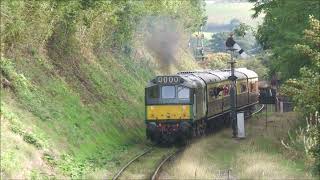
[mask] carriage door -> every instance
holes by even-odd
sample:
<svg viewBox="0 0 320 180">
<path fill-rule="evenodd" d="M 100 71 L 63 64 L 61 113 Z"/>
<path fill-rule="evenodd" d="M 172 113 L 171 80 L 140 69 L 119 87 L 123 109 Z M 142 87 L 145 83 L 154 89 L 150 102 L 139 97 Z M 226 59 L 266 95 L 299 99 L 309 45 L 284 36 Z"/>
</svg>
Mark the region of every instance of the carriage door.
<svg viewBox="0 0 320 180">
<path fill-rule="evenodd" d="M 203 88 L 203 97 L 202 95 L 203 99 L 203 105 L 202 103 L 203 107 L 203 117 L 206 117 L 207 113 L 207 93 L 206 89 L 208 88 Z"/>
</svg>

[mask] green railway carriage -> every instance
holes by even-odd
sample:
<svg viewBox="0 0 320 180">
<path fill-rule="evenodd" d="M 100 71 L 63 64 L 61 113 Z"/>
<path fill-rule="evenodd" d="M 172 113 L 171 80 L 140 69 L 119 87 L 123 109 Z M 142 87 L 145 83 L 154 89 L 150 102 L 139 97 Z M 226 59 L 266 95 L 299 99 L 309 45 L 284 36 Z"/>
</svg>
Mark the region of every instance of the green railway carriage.
<svg viewBox="0 0 320 180">
<path fill-rule="evenodd" d="M 230 70 L 206 70 L 187 72 L 179 72 L 178 74 L 170 76 L 158 76 L 149 82 L 145 90 L 146 119 L 145 121 L 147 126 L 146 131 L 147 137 L 154 141 L 173 141 L 177 139 L 181 139 L 185 140 L 198 135 L 203 135 L 207 130 L 214 129 L 222 124 L 228 124 L 229 120 L 230 104 L 230 82 L 228 78 L 230 75 Z M 236 91 L 237 101 L 237 109 L 241 109 L 245 110 L 249 113 L 252 106 L 258 102 L 258 77 L 255 72 L 244 68 L 237 68 L 235 71 L 237 89 Z M 219 120 L 223 119 L 222 123 Z"/>
</svg>

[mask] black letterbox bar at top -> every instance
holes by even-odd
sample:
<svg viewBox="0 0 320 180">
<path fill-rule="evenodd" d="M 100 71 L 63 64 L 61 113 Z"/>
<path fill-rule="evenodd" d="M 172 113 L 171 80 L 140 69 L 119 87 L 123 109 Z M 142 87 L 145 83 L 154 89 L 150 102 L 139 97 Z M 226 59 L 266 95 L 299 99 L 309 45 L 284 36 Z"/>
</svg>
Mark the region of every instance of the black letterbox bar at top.
<svg viewBox="0 0 320 180">
<path fill-rule="evenodd" d="M 164 84 L 168 85 L 173 84 L 177 84 L 182 83 L 182 81 L 181 77 L 177 76 L 160 76 L 156 77 L 156 83 L 159 84 Z"/>
</svg>

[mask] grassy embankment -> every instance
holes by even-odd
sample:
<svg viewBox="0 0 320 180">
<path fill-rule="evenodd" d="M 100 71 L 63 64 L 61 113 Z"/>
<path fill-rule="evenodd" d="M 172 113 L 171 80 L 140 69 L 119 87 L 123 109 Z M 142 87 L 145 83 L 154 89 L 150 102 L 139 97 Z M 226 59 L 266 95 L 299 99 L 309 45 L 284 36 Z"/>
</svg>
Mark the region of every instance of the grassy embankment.
<svg viewBox="0 0 320 180">
<path fill-rule="evenodd" d="M 65 1 L 54 0 L 50 1 L 1 1 L 1 45 L 1 164 L 1 178 L 37 178 L 41 179 L 51 177 L 62 179 L 69 178 L 97 178 L 101 179 L 113 175 L 116 167 L 121 165 L 130 153 L 134 154 L 145 147 L 144 104 L 144 87 L 149 79 L 157 74 L 161 73 L 159 62 L 145 45 L 145 38 L 151 34 L 152 26 L 159 25 L 153 19 L 158 16 L 179 17 L 175 14 L 186 14 L 175 19 L 177 24 L 186 25 L 182 28 L 186 34 L 191 33 L 202 20 L 202 10 L 200 4 L 187 1 L 176 1 L 167 5 L 165 1 L 155 3 L 147 1 L 132 2 L 88 1 Z M 187 42 L 178 38 L 180 43 L 170 57 L 178 59 L 167 71 L 190 70 L 196 66 L 189 52 L 185 50 Z"/>
<path fill-rule="evenodd" d="M 36 51 L 33 56 L 14 59 L 1 58 L 1 69 L 11 84 L 11 88 L 1 89 L 1 148 L 1 166 L 2 176 L 19 178 L 37 176 L 52 176 L 61 177 L 65 176 L 79 177 L 96 168 L 106 169 L 104 175 L 110 173 L 107 168 L 120 163 L 117 157 L 136 144 L 145 144 L 144 129 L 144 86 L 149 79 L 155 75 L 155 71 L 145 62 L 125 56 L 111 56 L 100 59 L 78 59 L 70 63 L 65 59 L 50 59 Z M 181 50 L 180 55 L 186 59 L 190 58 L 188 54 Z"/>
<path fill-rule="evenodd" d="M 302 152 L 298 153 L 287 149 L 282 145 L 281 140 L 288 141 L 288 130 L 292 128 L 296 127 L 298 116 L 294 113 L 275 113 L 268 117 L 269 121 L 267 129 L 265 126 L 265 116 L 263 112 L 262 114 L 251 119 L 246 126 L 246 138 L 241 140 L 236 140 L 231 138 L 231 129 L 225 129 L 218 133 L 199 140 L 193 144 L 167 168 L 166 173 L 163 177 L 172 177 L 205 179 L 212 178 L 227 178 L 228 174 L 228 170 L 230 170 L 230 177 L 245 179 L 306 179 L 315 178 L 310 175 L 307 164 L 305 164 L 305 156 Z"/>
<path fill-rule="evenodd" d="M 116 64 L 114 59 L 104 61 L 105 63 L 81 64 L 80 77 L 58 75 L 49 62 L 42 59 L 22 60 L 19 65 L 13 64 L 11 60 L 3 59 L 2 66 L 14 86 L 12 90 L 2 92 L 2 120 L 8 122 L 10 130 L 22 136 L 23 140 L 41 150 L 49 150 L 43 153 L 43 158 L 47 158 L 51 161 L 55 161 L 59 155 L 65 164 L 59 164 L 60 167 L 75 176 L 88 166 L 81 161 L 89 158 L 95 163 L 100 161 L 101 165 L 112 159 L 111 150 L 115 147 L 120 152 L 127 146 L 143 138 L 142 123 L 138 120 L 143 117 L 143 81 L 150 77 L 151 72 L 142 68 L 137 69 L 135 79 L 131 70 Z M 7 137 L 3 133 L 3 167 L 8 175 L 12 172 L 23 172 L 24 166 L 23 159 L 28 161 L 28 156 L 21 159 L 19 157 L 25 149 L 20 147 L 20 143 L 16 144 L 11 142 L 9 132 Z M 19 171 L 19 166 L 12 169 L 8 169 L 14 161 L 23 168 Z M 73 159 L 64 153 L 73 155 L 78 159 Z M 123 59 L 123 63 L 131 63 L 127 60 Z M 93 151 L 101 153 L 96 155 Z M 26 177 L 27 173 L 21 176 Z M 1 132 L 6 133 L 6 129 Z"/>
</svg>

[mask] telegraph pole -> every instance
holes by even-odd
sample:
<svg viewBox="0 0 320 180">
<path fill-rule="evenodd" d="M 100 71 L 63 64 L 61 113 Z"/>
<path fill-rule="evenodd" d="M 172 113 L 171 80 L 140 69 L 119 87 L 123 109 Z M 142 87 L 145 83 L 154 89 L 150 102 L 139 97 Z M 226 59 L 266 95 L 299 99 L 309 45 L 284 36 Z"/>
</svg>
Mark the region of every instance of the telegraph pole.
<svg viewBox="0 0 320 180">
<path fill-rule="evenodd" d="M 231 116 L 232 128 L 233 132 L 232 133 L 234 138 L 237 137 L 237 120 L 236 103 L 236 81 L 237 77 L 234 75 L 235 67 L 235 62 L 236 64 L 234 57 L 234 51 L 236 51 L 236 49 L 232 48 L 228 48 L 227 51 L 231 51 L 230 56 L 231 54 L 231 60 L 227 63 L 230 63 L 231 69 L 231 76 L 229 76 L 230 84 L 231 84 L 230 91 L 230 96 L 231 112 Z"/>
</svg>

